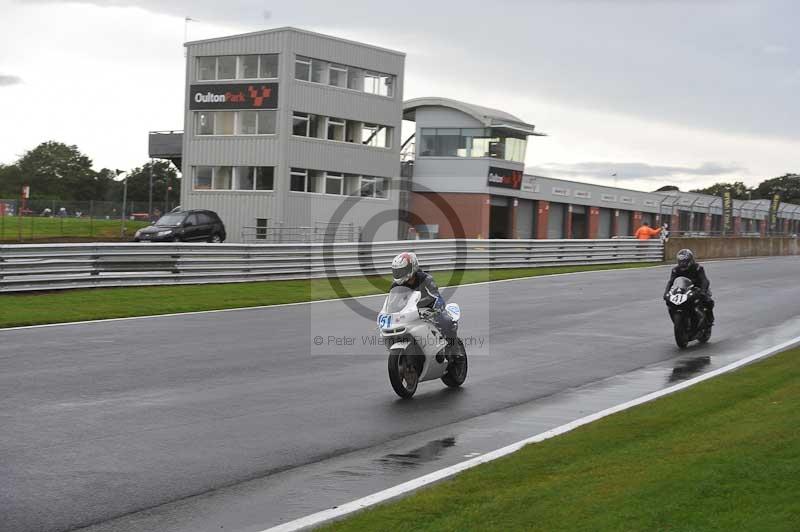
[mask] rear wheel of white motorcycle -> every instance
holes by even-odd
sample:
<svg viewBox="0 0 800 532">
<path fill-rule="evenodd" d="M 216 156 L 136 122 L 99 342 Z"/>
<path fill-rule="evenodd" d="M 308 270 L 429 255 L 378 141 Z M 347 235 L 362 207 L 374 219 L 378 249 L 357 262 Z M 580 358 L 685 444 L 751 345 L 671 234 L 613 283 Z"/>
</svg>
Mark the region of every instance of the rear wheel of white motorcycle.
<svg viewBox="0 0 800 532">
<path fill-rule="evenodd" d="M 688 345 L 689 341 L 689 337 L 684 324 L 685 320 L 684 316 L 680 313 L 676 313 L 674 320 L 674 334 L 676 343 L 680 349 L 685 349 Z"/>
<path fill-rule="evenodd" d="M 406 350 L 398 349 L 391 349 L 388 361 L 388 370 L 390 382 L 392 387 L 399 397 L 406 399 L 411 398 L 414 394 L 417 388 L 419 381 L 419 366 L 414 355 L 408 354 Z"/>
<path fill-rule="evenodd" d="M 462 342 L 459 338 L 457 342 L 457 347 L 459 350 L 459 355 L 448 367 L 447 372 L 441 379 L 444 384 L 450 387 L 458 387 L 462 385 L 466 379 L 468 370 L 468 363 L 466 351 Z"/>
</svg>

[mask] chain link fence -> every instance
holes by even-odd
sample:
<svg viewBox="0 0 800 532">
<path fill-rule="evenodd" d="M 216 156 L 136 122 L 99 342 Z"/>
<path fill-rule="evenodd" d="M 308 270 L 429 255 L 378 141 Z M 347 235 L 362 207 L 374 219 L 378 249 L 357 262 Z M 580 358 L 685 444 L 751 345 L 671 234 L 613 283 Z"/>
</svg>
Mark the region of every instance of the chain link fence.
<svg viewBox="0 0 800 532">
<path fill-rule="evenodd" d="M 165 201 L 153 202 L 152 212 L 149 212 L 149 203 L 140 201 L 127 201 L 123 214 L 122 202 L 100 201 L 21 200 L 17 199 L 0 199 L 0 242 L 51 242 L 110 241 L 129 240 L 137 229 L 146 225 L 177 206 L 178 201 L 171 201 L 165 206 Z"/>
</svg>

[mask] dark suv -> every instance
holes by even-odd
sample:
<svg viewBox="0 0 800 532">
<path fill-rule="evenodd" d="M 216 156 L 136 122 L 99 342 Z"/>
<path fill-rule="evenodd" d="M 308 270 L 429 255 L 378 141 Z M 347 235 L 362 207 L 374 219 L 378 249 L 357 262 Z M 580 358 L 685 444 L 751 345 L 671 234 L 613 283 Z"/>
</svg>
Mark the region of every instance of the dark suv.
<svg viewBox="0 0 800 532">
<path fill-rule="evenodd" d="M 156 242 L 196 242 L 200 241 L 221 243 L 226 237 L 224 224 L 215 212 L 204 210 L 189 210 L 169 213 L 160 218 L 155 224 L 138 230 L 133 237 L 135 242 L 145 241 Z"/>
</svg>

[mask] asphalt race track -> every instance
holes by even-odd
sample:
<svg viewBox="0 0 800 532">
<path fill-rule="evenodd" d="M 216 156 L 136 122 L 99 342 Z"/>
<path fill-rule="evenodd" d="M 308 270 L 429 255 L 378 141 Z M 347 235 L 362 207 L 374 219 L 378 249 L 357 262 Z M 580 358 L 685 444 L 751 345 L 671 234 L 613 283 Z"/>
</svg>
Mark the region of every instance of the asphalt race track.
<svg viewBox="0 0 800 532">
<path fill-rule="evenodd" d="M 399 401 L 387 381 L 385 348 L 370 344 L 381 296 L 358 299 L 373 315 L 364 318 L 340 301 L 225 312 L 0 331 L 0 531 L 64 531 L 229 486 L 530 401 L 679 356 L 661 295 L 669 271 L 664 267 L 635 270 L 597 272 L 460 287 L 446 298 L 462 305 L 461 335 L 470 341 L 470 374 L 462 390 L 448 390 L 438 381 L 421 384 L 413 401 Z M 710 345 L 700 348 L 710 355 L 723 354 L 800 315 L 800 258 L 791 257 L 710 263 L 706 267 L 717 304 L 717 324 Z"/>
</svg>

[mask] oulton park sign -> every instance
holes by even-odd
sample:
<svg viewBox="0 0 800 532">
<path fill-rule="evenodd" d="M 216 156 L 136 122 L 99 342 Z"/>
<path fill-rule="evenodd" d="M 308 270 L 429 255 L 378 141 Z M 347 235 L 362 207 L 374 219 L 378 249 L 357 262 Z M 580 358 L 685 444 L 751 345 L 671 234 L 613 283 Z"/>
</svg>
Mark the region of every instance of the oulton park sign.
<svg viewBox="0 0 800 532">
<path fill-rule="evenodd" d="M 253 83 L 249 84 L 236 84 L 190 85 L 189 108 L 193 110 L 238 109 L 276 109 L 278 105 L 278 83 Z"/>
</svg>

